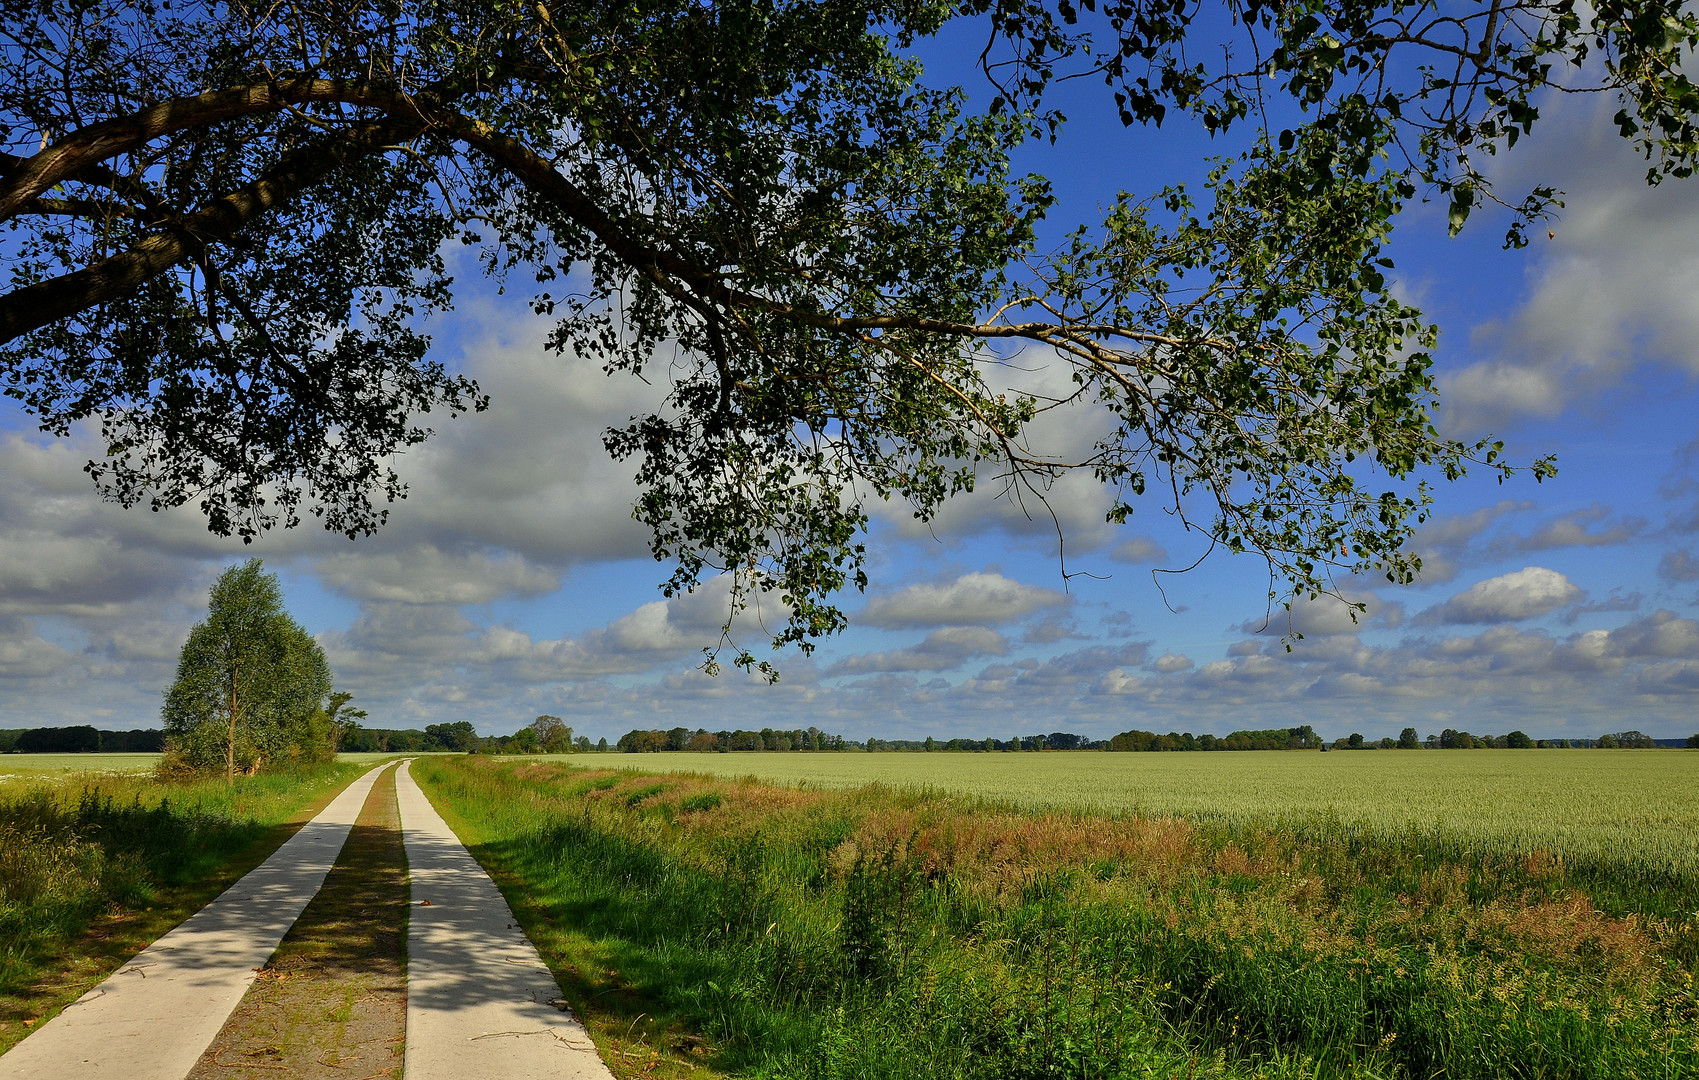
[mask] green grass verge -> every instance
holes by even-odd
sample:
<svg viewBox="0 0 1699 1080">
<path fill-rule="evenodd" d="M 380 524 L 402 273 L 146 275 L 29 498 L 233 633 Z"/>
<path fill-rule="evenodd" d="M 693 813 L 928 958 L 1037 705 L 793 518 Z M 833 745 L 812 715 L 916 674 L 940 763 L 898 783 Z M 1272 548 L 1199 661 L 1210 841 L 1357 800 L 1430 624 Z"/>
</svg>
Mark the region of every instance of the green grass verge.
<svg viewBox="0 0 1699 1080">
<path fill-rule="evenodd" d="M 730 780 L 752 775 L 771 782 L 846 789 L 877 782 L 890 787 L 981 796 L 1040 809 L 1085 810 L 1110 814 L 1177 814 L 1242 826 L 1280 818 L 1331 819 L 1368 831 L 1396 836 L 1415 830 L 1442 831 L 1460 843 L 1524 851 L 1543 849 L 1573 859 L 1650 862 L 1699 874 L 1699 751 L 1668 749 L 1631 751 L 1561 750 L 1149 753 L 1063 752 L 1022 753 L 676 753 L 615 755 L 596 764 L 605 768 L 709 773 Z"/>
<path fill-rule="evenodd" d="M 621 1075 L 686 1075 L 690 1064 L 737 1076 L 799 1078 L 1250 1077 L 1652 1080 L 1699 1076 L 1698 891 L 1683 873 L 1604 883 L 1549 852 L 1456 845 L 1430 832 L 1372 833 L 1323 817 L 1273 826 L 1023 810 L 975 799 L 879 790 L 807 791 L 697 776 L 597 775 L 565 767 L 474 759 L 421 761 L 412 769 L 495 877 Z"/>
<path fill-rule="evenodd" d="M 87 771 L 67 780 L 8 785 L 0 791 L 0 1052 L 7 1048 L 262 861 L 367 766 L 345 762 L 308 773 L 182 783 L 161 783 L 146 775 L 101 775 Z"/>
</svg>

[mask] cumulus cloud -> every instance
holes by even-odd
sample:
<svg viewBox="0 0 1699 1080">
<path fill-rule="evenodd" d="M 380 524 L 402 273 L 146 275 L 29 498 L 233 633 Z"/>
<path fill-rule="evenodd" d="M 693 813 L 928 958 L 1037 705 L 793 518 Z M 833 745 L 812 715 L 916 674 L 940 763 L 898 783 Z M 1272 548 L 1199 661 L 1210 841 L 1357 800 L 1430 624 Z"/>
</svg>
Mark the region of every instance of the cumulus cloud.
<svg viewBox="0 0 1699 1080">
<path fill-rule="evenodd" d="M 1020 639 L 1027 644 L 1049 644 L 1068 639 L 1087 639 L 1088 635 L 1081 633 L 1072 620 L 1061 615 L 1052 615 L 1028 626 Z"/>
<path fill-rule="evenodd" d="M 1572 625 L 1587 615 L 1617 612 L 1631 612 L 1640 610 L 1645 597 L 1637 591 L 1629 593 L 1614 592 L 1611 596 L 1599 601 L 1574 605 L 1564 610 L 1559 618 L 1567 625 Z"/>
<path fill-rule="evenodd" d="M 1368 593 L 1348 592 L 1340 596 L 1326 595 L 1292 597 L 1289 608 L 1277 608 L 1268 615 L 1245 621 L 1238 629 L 1251 634 L 1295 635 L 1308 638 L 1355 634 L 1372 625 L 1394 627 L 1402 623 L 1404 615 L 1402 605 Z M 1364 605 L 1360 611 L 1355 605 Z"/>
<path fill-rule="evenodd" d="M 1108 556 L 1114 561 L 1132 564 L 1155 563 L 1167 560 L 1168 552 L 1161 544 L 1146 536 L 1135 536 L 1115 546 Z"/>
<path fill-rule="evenodd" d="M 1438 584 L 1454 580 L 1466 559 L 1466 552 L 1486 531 L 1507 517 L 1536 509 L 1538 504 L 1528 500 L 1506 500 L 1463 514 L 1438 516 L 1419 528 L 1411 540 L 1411 549 L 1422 558 L 1421 581 L 1427 584 Z"/>
<path fill-rule="evenodd" d="M 1679 696 L 1699 694 L 1699 662 L 1686 661 L 1682 662 L 1651 665 L 1639 673 L 1636 682 L 1636 689 L 1642 694 L 1660 696 Z"/>
<path fill-rule="evenodd" d="M 77 662 L 78 658 L 63 648 L 40 637 L 24 621 L 13 619 L 0 619 L 0 686 L 16 680 L 37 680 L 60 672 Z"/>
<path fill-rule="evenodd" d="M 342 553 L 314 560 L 313 571 L 325 584 L 348 596 L 371 601 L 417 604 L 485 604 L 499 599 L 540 595 L 555 591 L 561 583 L 557 572 L 531 563 L 522 554 L 511 552 L 471 551 L 451 554 L 427 543 L 403 549 L 367 554 Z"/>
<path fill-rule="evenodd" d="M 692 668 L 700 661 L 702 649 L 718 644 L 729 612 L 729 584 L 723 576 L 705 583 L 696 592 L 646 603 L 602 626 L 559 638 L 539 638 L 510 626 L 479 626 L 451 603 L 424 604 L 401 601 L 367 602 L 348 630 L 320 635 L 340 683 L 363 698 L 389 701 L 406 716 L 428 717 L 437 702 L 472 702 L 491 705 L 538 693 L 557 694 L 565 683 Z M 757 644 L 767 633 L 764 622 L 783 621 L 787 613 L 770 598 L 739 613 L 732 623 L 733 639 Z"/>
<path fill-rule="evenodd" d="M 1183 654 L 1166 653 L 1151 661 L 1148 666 L 1153 670 L 1160 673 L 1172 673 L 1192 670 L 1196 666 L 1191 659 Z"/>
<path fill-rule="evenodd" d="M 1631 517 L 1604 524 L 1611 515 L 1611 509 L 1600 504 L 1561 515 L 1543 524 L 1532 534 L 1512 540 L 1508 546 L 1516 551 L 1527 552 L 1569 547 L 1592 547 L 1613 546 L 1627 542 L 1641 533 L 1647 524 L 1644 518 Z M 1601 528 L 1589 528 L 1603 524 Z"/>
<path fill-rule="evenodd" d="M 1608 121 L 1618 104 L 1601 99 L 1593 103 L 1550 103 L 1535 142 L 1509 162 L 1514 173 L 1501 179 L 1512 188 L 1553 182 L 1565 192 L 1566 208 L 1550 242 L 1537 241 L 1526 301 L 1508 317 L 1475 328 L 1470 348 L 1479 359 L 1441 379 L 1442 425 L 1450 433 L 1469 436 L 1526 418 L 1551 418 L 1618 385 L 1635 369 L 1657 364 L 1688 374 L 1699 373 L 1699 311 L 1690 300 L 1699 287 L 1699 191 L 1686 184 L 1645 185 L 1644 163 Z"/>
<path fill-rule="evenodd" d="M 1430 625 L 1454 623 L 1482 623 L 1523 620 L 1540 616 L 1581 600 L 1585 594 L 1562 573 L 1542 567 L 1530 566 L 1514 572 L 1479 582 L 1444 603 L 1428 609 L 1416 616 L 1419 624 Z"/>
<path fill-rule="evenodd" d="M 1673 582 L 1686 582 L 1699 580 L 1699 561 L 1690 550 L 1683 548 L 1666 552 L 1659 560 L 1657 571 L 1660 577 Z"/>
<path fill-rule="evenodd" d="M 1667 610 L 1660 610 L 1608 633 L 1609 647 L 1619 655 L 1627 657 L 1685 658 L 1699 659 L 1699 622 Z"/>
<path fill-rule="evenodd" d="M 985 655 L 1002 655 L 1008 652 L 1008 643 L 998 631 L 982 627 L 948 627 L 934 630 L 919 644 L 903 649 L 847 657 L 826 669 L 826 676 L 859 674 L 870 672 L 902 672 L 946 670 L 957 667 L 970 658 Z"/>
<path fill-rule="evenodd" d="M 975 625 L 986 626 L 1004 624 L 1041 610 L 1066 606 L 1070 601 L 1065 593 L 1012 580 L 997 573 L 968 573 L 947 584 L 916 584 L 894 593 L 872 597 L 862 612 L 851 617 L 853 622 L 887 629 Z"/>
</svg>

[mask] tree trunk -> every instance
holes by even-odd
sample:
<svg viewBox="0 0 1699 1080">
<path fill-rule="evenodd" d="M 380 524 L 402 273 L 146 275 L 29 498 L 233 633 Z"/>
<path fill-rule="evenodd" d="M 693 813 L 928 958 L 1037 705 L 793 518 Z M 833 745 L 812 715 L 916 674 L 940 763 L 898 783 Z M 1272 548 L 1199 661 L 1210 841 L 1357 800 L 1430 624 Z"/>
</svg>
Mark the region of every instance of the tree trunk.
<svg viewBox="0 0 1699 1080">
<path fill-rule="evenodd" d="M 236 666 L 232 665 L 231 674 L 229 708 L 229 726 L 227 744 L 227 784 L 233 784 L 235 772 L 234 761 L 234 747 L 238 714 L 238 679 Z"/>
</svg>

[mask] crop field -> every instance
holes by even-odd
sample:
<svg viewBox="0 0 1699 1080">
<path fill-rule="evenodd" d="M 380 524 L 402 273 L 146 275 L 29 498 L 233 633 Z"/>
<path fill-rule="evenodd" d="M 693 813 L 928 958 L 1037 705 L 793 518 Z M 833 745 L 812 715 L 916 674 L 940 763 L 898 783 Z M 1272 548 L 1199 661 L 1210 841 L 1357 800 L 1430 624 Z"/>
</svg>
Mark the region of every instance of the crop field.
<svg viewBox="0 0 1699 1080">
<path fill-rule="evenodd" d="M 1219 1078 L 1223 1080 L 1690 1080 L 1699 1074 L 1699 878 L 1681 829 L 1695 820 L 1691 782 L 1699 755 L 1657 752 L 1460 752 L 1340 754 L 702 755 L 646 757 L 639 773 L 617 759 L 432 758 L 413 771 L 498 883 L 620 1077 L 877 1078 Z M 1536 834 L 1569 847 L 1523 847 Z"/>
<path fill-rule="evenodd" d="M 89 777 L 143 774 L 152 771 L 162 755 L 155 753 L 86 753 L 14 754 L 0 755 L 0 783 L 57 779 L 62 780 L 77 780 Z M 343 753 L 336 756 L 339 763 L 370 764 L 400 756 L 392 753 Z"/>
<path fill-rule="evenodd" d="M 0 754 L 0 782 L 74 777 L 86 774 L 111 776 L 144 773 L 153 769 L 161 755 L 154 753 L 65 753 L 61 754 Z"/>
<path fill-rule="evenodd" d="M 1608 751 L 1566 750 L 1382 751 L 1330 753 L 1268 752 L 1196 753 L 673 753 L 621 756 L 608 763 L 613 768 L 701 773 L 724 778 L 754 777 L 782 784 L 839 790 L 874 783 L 898 789 L 956 793 L 1029 808 L 1115 814 L 1174 815 L 1229 824 L 1287 826 L 1329 821 L 1392 836 L 1411 833 L 1439 833 L 1454 841 L 1519 852 L 1543 849 L 1569 857 L 1615 859 L 1632 851 L 1635 858 L 1699 873 L 1699 750 Z"/>
</svg>

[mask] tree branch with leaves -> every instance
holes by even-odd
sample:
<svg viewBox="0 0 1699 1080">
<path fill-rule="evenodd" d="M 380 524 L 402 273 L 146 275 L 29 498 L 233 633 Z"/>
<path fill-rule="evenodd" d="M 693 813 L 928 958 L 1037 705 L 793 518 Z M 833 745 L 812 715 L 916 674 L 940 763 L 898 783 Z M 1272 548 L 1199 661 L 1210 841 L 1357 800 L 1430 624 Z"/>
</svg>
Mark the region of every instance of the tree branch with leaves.
<svg viewBox="0 0 1699 1080">
<path fill-rule="evenodd" d="M 729 573 L 733 611 L 771 595 L 787 615 L 772 642 L 803 647 L 845 625 L 835 594 L 867 583 L 862 537 L 871 500 L 905 499 L 922 520 L 989 477 L 1039 495 L 1061 474 L 1084 469 L 1116 492 L 1111 518 L 1161 504 L 1226 548 L 1263 555 L 1282 591 L 1333 592 L 1338 571 L 1409 581 L 1420 565 L 1404 546 L 1431 501 L 1430 479 L 1454 479 L 1474 464 L 1510 474 L 1497 441 L 1448 441 L 1433 430 L 1432 326 L 1390 291 L 1385 241 L 1408 201 L 1444 197 L 1457 227 L 1486 199 L 1513 207 L 1509 243 L 1558 205 L 1559 192 L 1496 193 L 1478 164 L 1530 130 L 1544 93 L 1597 92 L 1622 98 L 1618 127 L 1654 160 L 1651 179 L 1691 172 L 1695 94 L 1682 68 L 1699 35 L 1693 15 L 1666 0 L 1582 9 L 1562 1 L 1449 7 L 1351 0 L 1201 5 L 1053 0 L 564 4 L 403 2 L 137 3 L 0 0 L 0 219 L 9 281 L 0 298 L 0 387 L 52 433 L 97 424 L 107 452 L 87 468 L 101 492 L 125 505 L 199 505 L 214 532 L 252 537 L 310 514 L 351 537 L 374 531 L 406 487 L 388 461 L 430 436 L 428 417 L 484 409 L 481 390 L 431 357 L 426 330 L 454 301 L 445 250 L 467 246 L 492 280 L 524 279 L 554 347 L 598 359 L 610 374 L 666 372 L 666 407 L 607 433 L 607 450 L 634 465 L 655 556 L 673 564 L 668 595 Z M 1204 190 L 1130 194 L 1047 250 L 1038 241 L 1055 203 L 1045 179 L 1011 172 L 1011 154 L 1061 123 L 1045 93 L 1062 78 L 1102 79 L 1130 127 L 1194 120 L 1219 133 L 1251 125 L 1241 154 L 1218 162 Z M 956 19 L 984 26 L 991 108 L 973 115 L 962 87 L 927 85 L 912 48 Z M 1094 409 L 1111 433 L 1077 461 L 1035 448 L 1033 421 L 1056 408 Z M 1008 391 L 998 369 L 1015 356 L 1066 365 L 1075 391 L 1061 402 Z M 740 647 L 736 662 L 772 670 Z"/>
</svg>

